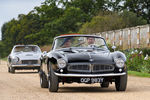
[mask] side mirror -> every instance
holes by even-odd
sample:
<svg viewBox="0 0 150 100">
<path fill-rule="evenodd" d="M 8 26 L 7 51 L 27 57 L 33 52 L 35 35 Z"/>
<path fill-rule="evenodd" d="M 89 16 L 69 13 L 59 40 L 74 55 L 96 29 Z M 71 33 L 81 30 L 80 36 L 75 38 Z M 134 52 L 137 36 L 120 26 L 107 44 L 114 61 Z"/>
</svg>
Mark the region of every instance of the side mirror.
<svg viewBox="0 0 150 100">
<path fill-rule="evenodd" d="M 43 51 L 43 52 L 42 56 L 45 57 L 46 57 L 47 53 L 47 51 Z"/>
<path fill-rule="evenodd" d="M 112 48 L 115 52 L 116 47 L 117 46 L 112 46 Z"/>
<path fill-rule="evenodd" d="M 43 51 L 43 54 L 46 54 L 47 52 L 48 51 Z"/>
</svg>

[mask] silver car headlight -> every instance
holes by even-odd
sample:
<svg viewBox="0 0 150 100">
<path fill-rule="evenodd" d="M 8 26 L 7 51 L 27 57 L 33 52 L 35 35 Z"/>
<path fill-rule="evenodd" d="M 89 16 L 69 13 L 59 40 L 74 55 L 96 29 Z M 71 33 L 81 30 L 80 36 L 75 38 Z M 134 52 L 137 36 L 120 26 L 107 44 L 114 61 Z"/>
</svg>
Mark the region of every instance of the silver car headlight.
<svg viewBox="0 0 150 100">
<path fill-rule="evenodd" d="M 57 62 L 59 68 L 64 68 L 66 65 L 66 61 L 63 59 L 58 59 Z"/>
<path fill-rule="evenodd" d="M 13 57 L 12 59 L 13 63 L 17 63 L 19 60 L 19 58 L 17 57 Z"/>
<path fill-rule="evenodd" d="M 117 67 L 119 68 L 123 68 L 125 63 L 123 60 L 124 59 L 118 58 L 114 58 L 114 60 L 116 64 Z"/>
</svg>

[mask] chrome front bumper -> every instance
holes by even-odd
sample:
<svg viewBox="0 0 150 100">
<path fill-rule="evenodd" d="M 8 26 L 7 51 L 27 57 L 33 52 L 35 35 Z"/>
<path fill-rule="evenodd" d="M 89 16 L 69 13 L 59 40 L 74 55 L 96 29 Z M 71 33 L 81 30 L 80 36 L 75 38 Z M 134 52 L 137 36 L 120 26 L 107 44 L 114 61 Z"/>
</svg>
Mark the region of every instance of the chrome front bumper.
<svg viewBox="0 0 150 100">
<path fill-rule="evenodd" d="M 116 73 L 102 74 L 63 74 L 54 72 L 54 73 L 56 76 L 65 77 L 102 77 L 115 76 L 119 76 L 126 75 L 126 72 L 120 73 Z"/>
<path fill-rule="evenodd" d="M 27 64 L 24 64 L 20 65 L 10 65 L 13 67 L 40 67 L 42 65 L 38 64 L 29 65 Z"/>
</svg>

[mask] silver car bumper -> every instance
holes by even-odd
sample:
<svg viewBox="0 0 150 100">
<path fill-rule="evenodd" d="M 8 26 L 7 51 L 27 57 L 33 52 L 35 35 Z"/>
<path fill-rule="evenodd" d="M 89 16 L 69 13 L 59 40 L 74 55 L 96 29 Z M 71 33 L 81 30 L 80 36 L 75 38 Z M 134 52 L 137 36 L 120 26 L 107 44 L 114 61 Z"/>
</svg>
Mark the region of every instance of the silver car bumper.
<svg viewBox="0 0 150 100">
<path fill-rule="evenodd" d="M 20 65 L 10 65 L 13 67 L 40 67 L 42 65 L 38 64 L 29 65 L 27 64 L 24 64 Z"/>
<path fill-rule="evenodd" d="M 57 76 L 64 77 L 101 77 L 114 76 L 119 76 L 126 75 L 126 72 L 120 73 L 116 73 L 102 74 L 67 74 L 55 73 L 55 72 L 53 73 Z"/>
</svg>

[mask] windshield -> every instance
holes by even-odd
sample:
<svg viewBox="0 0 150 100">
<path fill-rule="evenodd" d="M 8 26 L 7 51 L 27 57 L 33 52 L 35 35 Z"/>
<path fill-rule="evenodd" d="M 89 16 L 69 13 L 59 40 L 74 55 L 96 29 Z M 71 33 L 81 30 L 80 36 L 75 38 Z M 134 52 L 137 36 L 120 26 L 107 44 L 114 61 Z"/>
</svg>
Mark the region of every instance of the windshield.
<svg viewBox="0 0 150 100">
<path fill-rule="evenodd" d="M 14 52 L 40 52 L 40 49 L 36 46 L 18 46 L 14 48 Z"/>
<path fill-rule="evenodd" d="M 81 47 L 87 48 L 91 48 L 104 49 L 108 49 L 105 43 L 104 39 L 103 39 L 99 37 L 89 36 L 68 36 L 66 37 L 61 37 L 56 39 L 54 44 L 53 49 L 69 48 L 72 47 L 78 47 L 83 48 Z"/>
</svg>

